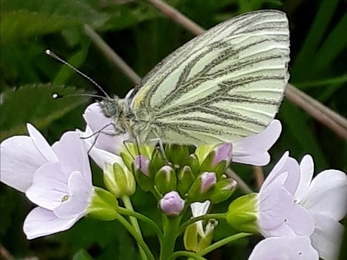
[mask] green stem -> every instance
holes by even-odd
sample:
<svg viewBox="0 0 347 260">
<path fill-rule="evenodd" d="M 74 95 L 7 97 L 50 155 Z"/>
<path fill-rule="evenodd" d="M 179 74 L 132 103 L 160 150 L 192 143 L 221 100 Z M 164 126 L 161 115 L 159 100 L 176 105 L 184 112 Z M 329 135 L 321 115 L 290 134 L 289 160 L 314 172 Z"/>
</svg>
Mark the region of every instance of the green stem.
<svg viewBox="0 0 347 260">
<path fill-rule="evenodd" d="M 196 254 L 196 253 L 184 251 L 178 251 L 174 253 L 166 260 L 173 260 L 181 256 L 187 256 L 188 259 L 188 256 L 190 260 L 192 258 L 194 259 L 201 260 L 205 260 L 207 259 L 203 257 Z"/>
<path fill-rule="evenodd" d="M 252 233 L 239 233 L 221 240 L 209 246 L 203 250 L 198 253 L 198 254 L 202 256 L 207 254 L 211 252 L 224 245 L 242 238 L 252 235 Z"/>
<path fill-rule="evenodd" d="M 154 221 L 147 217 L 137 212 L 132 211 L 121 207 L 120 206 L 117 210 L 119 214 L 130 216 L 134 217 L 150 225 L 156 233 L 159 239 L 161 240 L 163 236 L 162 232 L 158 226 Z"/>
<path fill-rule="evenodd" d="M 141 234 L 139 234 L 133 226 L 129 224 L 129 223 L 125 218 L 120 215 L 118 215 L 117 219 L 127 230 L 134 238 L 137 242 L 140 248 L 140 252 L 143 251 L 141 252 L 143 253 L 145 258 L 142 257 L 143 260 L 144 259 L 155 260 L 154 256 L 153 255 L 147 245 L 142 238 Z M 141 257 L 143 255 L 141 253 Z"/>
<path fill-rule="evenodd" d="M 141 230 L 138 223 L 136 218 L 131 216 L 130 217 L 130 221 L 132 225 L 140 237 L 141 239 L 142 242 L 143 240 Z M 130 199 L 129 196 L 125 195 L 121 197 L 121 198 L 126 208 L 131 211 L 134 212 L 134 210 Z M 142 248 L 142 247 L 139 246 L 139 249 L 141 257 L 143 260 L 147 260 L 149 258 L 147 258 L 145 253 Z"/>
<path fill-rule="evenodd" d="M 160 260 L 167 260 L 174 252 L 174 248 L 177 236 L 177 230 L 179 226 L 181 218 L 182 217 L 173 217 L 175 218 L 164 216 L 163 220 L 163 224 L 164 232 L 163 238 L 161 241 Z"/>
</svg>

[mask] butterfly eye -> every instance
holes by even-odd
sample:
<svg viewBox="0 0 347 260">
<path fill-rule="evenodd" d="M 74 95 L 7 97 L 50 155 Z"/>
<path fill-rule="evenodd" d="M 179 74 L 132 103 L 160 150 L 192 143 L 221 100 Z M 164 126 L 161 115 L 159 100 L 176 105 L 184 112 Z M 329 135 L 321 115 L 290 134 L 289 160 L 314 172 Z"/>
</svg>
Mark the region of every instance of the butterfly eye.
<svg viewBox="0 0 347 260">
<path fill-rule="evenodd" d="M 114 116 L 118 114 L 117 104 L 116 104 L 115 100 L 111 99 L 106 99 L 100 102 L 99 103 L 101 108 L 104 115 L 109 118 Z"/>
</svg>

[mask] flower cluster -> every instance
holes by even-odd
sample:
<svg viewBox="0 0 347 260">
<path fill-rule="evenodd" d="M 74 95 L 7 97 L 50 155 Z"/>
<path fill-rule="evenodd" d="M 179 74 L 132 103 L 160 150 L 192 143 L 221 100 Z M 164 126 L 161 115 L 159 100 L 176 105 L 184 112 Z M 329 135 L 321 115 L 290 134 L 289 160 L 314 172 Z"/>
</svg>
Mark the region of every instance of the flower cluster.
<svg viewBox="0 0 347 260">
<path fill-rule="evenodd" d="M 262 166 L 268 164 L 270 160 L 268 151 L 278 138 L 281 132 L 281 123 L 275 119 L 263 132 L 234 141 L 216 146 L 203 145 L 196 147 L 175 144 L 143 145 L 131 143 L 127 134 L 123 135 L 113 135 L 114 126 L 111 118 L 103 116 L 99 103 L 88 106 L 83 116 L 87 124 L 84 132 L 78 130 L 67 132 L 57 142 L 50 146 L 41 134 L 31 125 L 27 125 L 29 136 L 15 136 L 1 142 L 1 182 L 6 184 L 24 193 L 37 206 L 28 215 L 24 223 L 24 231 L 28 239 L 32 239 L 66 230 L 73 226 L 78 220 L 87 215 L 105 221 L 118 219 L 134 237 L 148 259 L 154 259 L 149 249 L 145 244 L 135 218 L 145 221 L 155 230 L 161 243 L 161 259 L 167 259 L 173 252 L 173 246 L 178 236 L 182 234 L 185 248 L 201 256 L 207 253 L 213 241 L 214 231 L 218 225 L 217 219 L 224 219 L 235 229 L 245 233 L 240 233 L 225 239 L 218 246 L 253 233 L 259 233 L 265 238 L 254 248 L 249 260 L 282 259 L 317 259 L 332 260 L 337 259 L 344 227 L 339 222 L 347 213 L 347 181 L 346 174 L 337 170 L 325 170 L 313 178 L 314 169 L 313 160 L 308 154 L 299 163 L 286 152 L 274 167 L 257 193 L 251 193 L 232 200 L 226 213 L 207 214 L 214 205 L 230 200 L 238 184 L 227 172 L 231 162 Z M 146 192 L 150 192 L 157 199 L 158 207 L 163 217 L 163 228 L 145 216 L 134 211 L 129 198 L 136 192 L 136 185 Z M 92 186 L 92 175 L 89 163 L 89 155 L 103 171 L 104 188 Z M 122 215 L 132 216 L 128 222 Z M 185 217 L 191 208 L 191 218 Z M 118 200 L 122 200 L 122 204 L 118 204 Z"/>
</svg>

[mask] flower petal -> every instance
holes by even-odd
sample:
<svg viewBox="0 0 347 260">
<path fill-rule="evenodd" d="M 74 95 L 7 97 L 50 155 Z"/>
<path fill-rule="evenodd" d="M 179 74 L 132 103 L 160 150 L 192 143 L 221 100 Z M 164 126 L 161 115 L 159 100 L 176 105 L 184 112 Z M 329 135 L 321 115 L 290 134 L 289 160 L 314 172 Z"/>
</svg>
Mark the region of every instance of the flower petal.
<svg viewBox="0 0 347 260">
<path fill-rule="evenodd" d="M 337 260 L 339 255 L 341 244 L 343 237 L 344 227 L 338 222 L 330 217 L 319 214 L 313 215 L 316 226 L 316 228 L 312 236 L 311 235 L 312 244 L 317 250 L 321 258 L 325 260 Z"/>
<path fill-rule="evenodd" d="M 300 178 L 300 170 L 299 165 L 296 160 L 288 156 L 288 152 L 286 152 L 274 167 L 270 173 L 267 177 L 262 186 L 262 189 L 266 188 L 274 180 L 280 175 L 287 173 L 287 177 L 285 181 L 284 186 L 290 193 L 290 194 L 294 195 L 295 191 L 296 191 L 299 184 Z"/>
<path fill-rule="evenodd" d="M 48 162 L 47 160 L 41 153 L 37 148 L 35 144 L 30 137 L 24 136 L 15 136 L 4 140 L 1 144 L 1 181 L 10 186 L 22 192 L 25 192 L 29 188 L 32 183 L 34 172 L 42 165 Z"/>
<path fill-rule="evenodd" d="M 296 237 L 298 236 L 291 237 L 285 236 L 287 237 L 277 237 L 267 238 L 259 242 L 254 249 L 248 260 L 295 260 L 318 260 L 319 258 L 317 251 L 312 247 L 311 242 L 309 237 Z"/>
<path fill-rule="evenodd" d="M 233 162 L 249 164 L 258 166 L 262 166 L 268 164 L 270 160 L 270 155 L 269 157 L 268 151 L 278 139 L 280 135 L 282 128 L 281 124 L 279 120 L 273 120 L 267 128 L 263 131 L 261 133 L 242 138 L 233 142 Z"/>
<path fill-rule="evenodd" d="M 297 203 L 300 203 L 306 194 L 308 190 L 313 176 L 314 170 L 314 165 L 312 157 L 309 155 L 305 155 L 307 156 L 304 156 L 300 164 L 300 177 L 301 175 L 300 182 L 298 188 L 295 193 L 295 199 Z"/>
<path fill-rule="evenodd" d="M 77 216 L 83 216 L 89 204 L 92 193 L 92 186 L 89 181 L 85 179 L 82 173 L 76 171 L 76 172 L 71 173 L 68 184 L 69 188 L 69 196 L 67 200 L 61 203 L 58 207 L 54 209 L 54 213 L 60 218 L 69 218 Z"/>
<path fill-rule="evenodd" d="M 202 216 L 206 214 L 210 205 L 210 201 L 208 200 L 206 200 L 206 201 L 202 203 L 198 202 L 193 203 L 190 205 L 192 213 L 192 217 L 195 217 Z M 203 224 L 202 221 L 198 221 L 194 223 L 197 225 L 197 230 L 199 234 L 201 237 L 205 237 L 205 233 L 203 228 Z"/>
<path fill-rule="evenodd" d="M 42 166 L 35 174 L 34 179 L 32 185 L 28 188 L 26 192 L 26 196 L 34 203 L 44 208 L 52 210 L 53 209 L 61 204 L 64 196 L 69 195 L 67 182 L 68 180 L 64 174 L 63 174 L 59 163 L 50 163 Z"/>
<path fill-rule="evenodd" d="M 314 230 L 314 222 L 308 211 L 301 206 L 294 203 L 293 197 L 284 187 L 285 180 L 287 179 L 287 174 L 282 174 L 277 177 L 266 189 L 262 189 L 259 195 L 259 211 L 258 224 L 261 230 L 259 231 L 266 237 L 292 235 L 301 235 L 310 236 Z"/>
<path fill-rule="evenodd" d="M 304 199 L 301 204 L 312 214 L 323 214 L 332 218 L 338 221 L 342 219 L 346 215 L 347 207 L 347 178 L 345 173 L 337 170 L 325 170 L 319 174 L 314 178 L 306 195 Z"/>
<path fill-rule="evenodd" d="M 23 228 L 28 240 L 59 232 L 67 230 L 77 222 L 79 218 L 77 217 L 65 219 L 60 218 L 56 217 L 52 211 L 37 207 L 30 212 L 26 218 L 24 222 L 24 226 Z"/>
<path fill-rule="evenodd" d="M 35 127 L 30 124 L 27 124 L 27 129 L 30 136 L 37 148 L 46 159 L 49 162 L 57 162 L 58 160 L 57 156 L 56 155 L 51 147 L 46 140 L 42 135 Z"/>
<path fill-rule="evenodd" d="M 56 142 L 53 146 L 53 148 L 59 158 L 60 166 L 65 177 L 66 183 L 72 171 L 78 171 L 84 174 L 86 179 L 87 179 L 91 182 L 91 174 L 88 155 L 85 143 L 80 137 L 80 133 L 76 132 L 69 131 L 69 132 L 64 133 L 59 142 Z"/>
<path fill-rule="evenodd" d="M 95 147 L 113 154 L 119 155 L 124 146 L 123 141 L 128 139 L 128 134 L 122 135 L 112 135 L 114 132 L 114 128 L 112 119 L 104 116 L 101 109 L 100 105 L 98 103 L 94 103 L 87 107 L 83 116 L 87 124 L 87 128 L 84 136 L 88 136 L 93 135 L 92 137 L 85 139 L 90 145 L 94 144 Z M 111 133 L 109 134 L 103 134 L 105 133 L 96 134 L 99 130 L 106 133 Z M 96 142 L 94 141 L 96 137 Z M 93 146 L 92 150 L 95 148 Z"/>
</svg>

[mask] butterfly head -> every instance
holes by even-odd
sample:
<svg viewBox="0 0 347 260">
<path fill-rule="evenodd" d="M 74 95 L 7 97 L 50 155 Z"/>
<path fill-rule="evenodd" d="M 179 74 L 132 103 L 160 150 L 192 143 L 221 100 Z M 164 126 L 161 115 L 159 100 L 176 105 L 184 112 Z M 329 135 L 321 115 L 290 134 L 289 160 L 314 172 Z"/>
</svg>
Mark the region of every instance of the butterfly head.
<svg viewBox="0 0 347 260">
<path fill-rule="evenodd" d="M 119 111 L 118 100 L 120 99 L 116 96 L 113 98 L 105 98 L 101 101 L 99 103 L 100 106 L 103 114 L 107 117 L 109 118 L 114 117 L 118 117 Z"/>
</svg>

